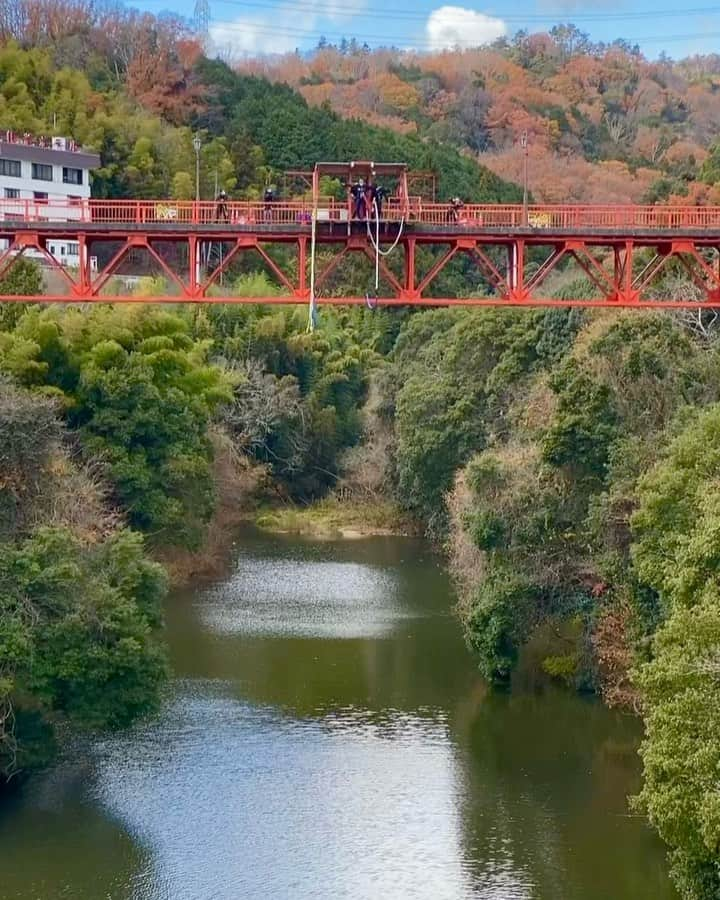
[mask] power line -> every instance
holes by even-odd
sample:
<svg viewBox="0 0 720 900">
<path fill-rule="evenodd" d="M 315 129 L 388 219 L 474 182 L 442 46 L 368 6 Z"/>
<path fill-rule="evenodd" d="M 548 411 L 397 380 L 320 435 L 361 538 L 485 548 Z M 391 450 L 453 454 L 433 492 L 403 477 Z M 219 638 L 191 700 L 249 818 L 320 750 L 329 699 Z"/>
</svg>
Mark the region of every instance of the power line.
<svg viewBox="0 0 720 900">
<path fill-rule="evenodd" d="M 245 23 L 250 31 L 254 33 L 302 38 L 307 40 L 324 38 L 334 40 L 353 39 L 359 44 L 367 43 L 383 47 L 389 47 L 399 44 L 403 47 L 422 48 L 436 48 L 436 42 L 426 39 L 421 40 L 410 38 L 405 35 L 371 34 L 358 33 L 354 31 L 334 32 L 323 29 L 307 29 L 268 25 L 250 20 Z M 652 43 L 667 43 L 720 38 L 720 31 L 705 31 L 695 33 L 668 35 L 642 35 L 623 38 L 629 44 Z M 484 46 L 479 44 L 473 46 L 466 41 L 458 41 L 458 45 L 470 48 Z M 222 23 L 232 29 L 233 22 Z M 231 32 L 226 37 L 231 41 Z"/>
<path fill-rule="evenodd" d="M 436 43 L 430 40 L 390 34 L 360 34 L 349 28 L 345 31 L 329 31 L 316 25 L 306 28 L 269 25 L 260 20 L 249 19 L 246 23 L 249 30 L 254 33 L 287 37 L 296 37 L 301 40 L 317 40 L 324 38 L 332 40 L 355 39 L 358 43 L 386 47 L 399 45 L 412 49 L 437 49 Z M 684 10 L 676 9 L 619 13 L 577 14 L 572 21 L 605 22 L 671 18 L 720 14 L 720 6 L 707 7 L 697 7 Z M 327 18 L 327 8 L 308 2 L 280 2 L 276 4 L 254 0 L 215 0 L 216 3 L 244 9 L 250 8 L 286 14 L 293 12 L 321 18 Z M 331 18 L 342 15 L 352 18 L 374 19 L 378 18 L 425 23 L 428 15 L 401 10 L 396 13 L 388 13 L 387 9 L 365 7 L 361 10 L 335 9 Z M 630 43 L 671 43 L 695 40 L 710 40 L 720 38 L 720 31 L 705 31 L 689 34 L 653 35 L 630 36 L 623 39 Z M 503 15 L 500 19 L 504 22 L 530 23 L 534 22 L 557 23 L 553 16 L 513 15 Z M 202 24 L 209 23 L 209 0 L 196 0 L 195 19 L 198 30 L 202 33 Z M 147 3 L 166 2 L 168 0 L 143 0 Z M 460 46 L 474 47 L 466 41 L 460 41 Z M 208 6 L 206 19 L 204 10 L 198 8 Z M 231 43 L 231 34 L 227 34 L 227 42 Z M 233 22 L 223 23 L 232 26 Z"/>
<path fill-rule="evenodd" d="M 405 9 L 389 13 L 387 7 L 364 7 L 355 9 L 339 8 L 333 9 L 332 15 L 328 17 L 327 6 L 309 2 L 262 2 L 262 0 L 215 0 L 222 5 L 244 8 L 254 8 L 283 13 L 288 11 L 303 12 L 320 17 L 334 19 L 340 16 L 355 18 L 360 17 L 383 18 L 395 20 L 425 21 L 437 6 L 424 12 L 412 12 Z M 605 13 L 580 13 L 570 16 L 559 14 L 533 15 L 512 14 L 485 12 L 489 18 L 499 18 L 506 22 L 517 22 L 560 23 L 561 20 L 573 24 L 577 21 L 600 22 L 627 21 L 648 19 L 685 18 L 689 16 L 712 15 L 720 14 L 720 6 L 684 9 L 650 10 L 631 12 Z"/>
<path fill-rule="evenodd" d="M 425 22 L 429 16 L 437 7 L 430 8 L 425 12 L 412 12 L 405 9 L 389 13 L 387 7 L 337 8 L 328 16 L 327 6 L 310 2 L 296 1 L 272 3 L 255 0 L 215 0 L 216 3 L 226 6 L 264 10 L 284 14 L 288 12 L 306 13 L 321 18 L 334 19 L 340 16 L 352 18 L 364 17 Z M 565 16 L 561 13 L 540 15 L 528 14 L 484 13 L 491 18 L 500 18 L 503 22 L 573 24 L 579 21 L 590 22 L 606 22 L 677 18 L 686 18 L 690 16 L 715 15 L 720 14 L 720 6 L 710 6 L 685 9 L 650 10 L 631 12 L 605 13 L 580 13 Z M 141 0 L 145 3 L 166 3 L 168 0 Z"/>
</svg>

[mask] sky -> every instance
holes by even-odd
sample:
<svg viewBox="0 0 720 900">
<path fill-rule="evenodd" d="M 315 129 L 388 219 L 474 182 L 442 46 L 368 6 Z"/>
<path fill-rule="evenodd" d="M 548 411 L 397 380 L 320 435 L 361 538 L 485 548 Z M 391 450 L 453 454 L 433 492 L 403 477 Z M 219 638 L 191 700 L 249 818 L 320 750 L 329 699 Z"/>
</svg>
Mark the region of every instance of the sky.
<svg viewBox="0 0 720 900">
<path fill-rule="evenodd" d="M 503 35 L 511 36 L 518 30 L 543 31 L 559 23 L 571 22 L 595 40 L 609 42 L 619 37 L 638 44 L 645 55 L 654 59 L 663 51 L 675 59 L 696 53 L 720 52 L 720 0 L 689 0 L 686 8 L 671 0 L 637 0 L 631 4 L 622 0 L 601 0 L 591 7 L 579 0 L 504 0 L 481 4 L 465 2 L 446 4 L 428 0 L 281 0 L 210 0 L 210 36 L 218 52 L 224 57 L 306 51 L 315 47 L 322 35 L 331 43 L 352 37 L 373 47 L 390 45 L 414 51 L 428 51 L 457 46 L 475 46 L 488 43 Z M 133 0 L 132 6 L 157 13 L 167 9 L 190 18 L 193 14 L 195 0 L 177 0 L 170 6 L 167 0 Z"/>
</svg>

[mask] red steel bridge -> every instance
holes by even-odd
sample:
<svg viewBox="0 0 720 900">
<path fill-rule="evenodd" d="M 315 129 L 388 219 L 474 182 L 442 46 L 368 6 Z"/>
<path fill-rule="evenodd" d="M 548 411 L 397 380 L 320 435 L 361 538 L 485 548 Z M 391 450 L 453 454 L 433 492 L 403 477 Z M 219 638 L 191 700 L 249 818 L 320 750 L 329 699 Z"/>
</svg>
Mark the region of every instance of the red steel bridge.
<svg viewBox="0 0 720 900">
<path fill-rule="evenodd" d="M 466 203 L 459 209 L 411 194 L 412 176 L 402 164 L 320 163 L 311 175 L 312 190 L 307 198 L 280 202 L 201 202 L 168 200 L 0 201 L 0 278 L 22 253 L 41 259 L 59 274 L 52 280 L 64 286 L 42 296 L 43 302 L 149 302 L 292 303 L 361 304 L 396 305 L 431 306 L 460 305 L 654 307 L 658 308 L 720 306 L 720 207 L 638 206 L 493 205 Z M 322 177 L 344 178 L 348 184 L 361 176 L 393 184 L 380 216 L 357 221 L 352 203 L 321 196 Z M 235 262 L 248 254 L 266 266 L 282 291 L 281 297 L 237 297 L 222 291 L 223 277 Z M 485 296 L 462 299 L 434 296 L 437 278 L 450 261 L 461 254 L 475 262 L 487 288 Z M 332 287 L 339 263 L 351 253 L 368 257 L 382 287 L 381 295 L 345 296 Z M 110 293 L 110 280 L 132 260 L 140 260 L 164 277 L 168 295 L 144 297 Z M 548 277 L 571 261 L 592 287 L 587 298 L 557 300 L 545 293 Z M 694 287 L 685 297 L 659 295 L 658 284 L 671 265 Z M 69 270 L 56 255 L 56 246 L 77 243 L 79 266 Z M 37 296 L 0 296 L 1 301 L 38 301 Z M 211 248 L 223 248 L 220 256 L 207 266 Z"/>
</svg>

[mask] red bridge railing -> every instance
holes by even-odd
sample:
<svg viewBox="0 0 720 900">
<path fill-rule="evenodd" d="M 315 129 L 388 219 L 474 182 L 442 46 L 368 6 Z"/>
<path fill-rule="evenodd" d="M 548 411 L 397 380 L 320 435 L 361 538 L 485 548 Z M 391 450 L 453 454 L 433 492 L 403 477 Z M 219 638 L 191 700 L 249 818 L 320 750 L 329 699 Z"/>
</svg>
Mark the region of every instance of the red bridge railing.
<svg viewBox="0 0 720 900">
<path fill-rule="evenodd" d="M 408 208 L 393 200 L 388 201 L 383 210 L 383 220 L 398 222 L 402 219 L 420 225 L 504 229 L 517 229 L 526 226 L 533 229 L 625 231 L 632 230 L 720 230 L 720 207 L 559 205 L 533 205 L 528 208 L 526 221 L 522 205 L 467 204 L 454 215 L 449 204 L 425 202 L 412 197 Z M 207 224 L 227 222 L 236 225 L 301 226 L 311 224 L 312 203 L 304 201 L 266 203 L 243 201 L 228 201 L 223 207 L 212 201 L 148 200 L 0 200 L 0 220 L 25 222 L 70 222 L 115 225 Z M 339 223 L 348 221 L 348 204 L 324 198 L 318 206 L 318 221 Z"/>
</svg>

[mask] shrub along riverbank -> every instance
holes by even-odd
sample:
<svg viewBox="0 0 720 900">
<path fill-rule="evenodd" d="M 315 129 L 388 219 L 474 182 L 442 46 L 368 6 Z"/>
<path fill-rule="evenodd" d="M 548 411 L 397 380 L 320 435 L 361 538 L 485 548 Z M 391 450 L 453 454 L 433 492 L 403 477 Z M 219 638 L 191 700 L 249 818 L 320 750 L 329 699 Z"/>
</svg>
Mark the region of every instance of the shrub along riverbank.
<svg viewBox="0 0 720 900">
<path fill-rule="evenodd" d="M 580 315 L 568 312 L 502 312 L 471 313 L 440 311 L 414 316 L 400 332 L 386 377 L 386 406 L 396 412 L 388 459 L 399 498 L 426 522 L 433 537 L 446 544 L 461 593 L 460 610 L 468 641 L 486 677 L 500 682 L 510 679 L 521 647 L 531 639 L 545 647 L 542 665 L 548 675 L 578 688 L 597 690 L 607 701 L 642 713 L 648 730 L 641 750 L 646 781 L 637 803 L 671 847 L 674 878 L 685 898 L 720 897 L 720 788 L 720 718 L 717 701 L 720 684 L 720 532 L 717 522 L 720 458 L 720 337 L 708 319 L 656 314 Z"/>
<path fill-rule="evenodd" d="M 247 308 L 167 309 L 148 307 L 32 307 L 6 308 L 0 327 L 0 604 L 0 772 L 6 781 L 46 761 L 52 752 L 54 724 L 62 717 L 82 727 L 121 727 L 158 706 L 167 672 L 161 636 L 161 604 L 168 584 L 167 570 L 176 580 L 206 571 L 220 558 L 249 495 L 262 486 L 276 497 L 308 504 L 338 482 L 342 454 L 360 438 L 368 371 L 378 357 L 362 338 L 363 313 L 327 318 L 323 332 L 306 334 L 304 311 Z M 23 263 L 15 274 L 33 274 Z"/>
</svg>

